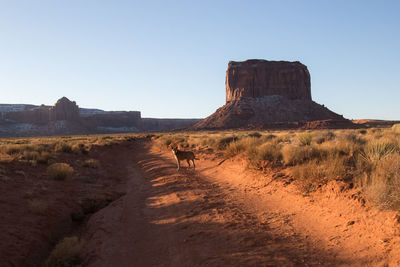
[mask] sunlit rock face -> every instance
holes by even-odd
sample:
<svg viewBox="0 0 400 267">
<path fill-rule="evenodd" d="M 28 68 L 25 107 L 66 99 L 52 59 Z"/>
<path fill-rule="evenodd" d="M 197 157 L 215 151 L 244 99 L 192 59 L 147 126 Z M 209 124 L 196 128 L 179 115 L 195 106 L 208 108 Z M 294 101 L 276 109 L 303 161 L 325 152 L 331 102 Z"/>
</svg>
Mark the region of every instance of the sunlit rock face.
<svg viewBox="0 0 400 267">
<path fill-rule="evenodd" d="M 298 99 L 311 100 L 311 96 L 310 75 L 307 67 L 299 62 L 274 61 L 260 60 L 255 59 L 241 62 L 230 61 L 226 73 L 226 102 L 238 100 L 246 97 L 257 98 L 274 95 L 279 95 L 293 100 Z"/>
<path fill-rule="evenodd" d="M 271 61 L 256 59 L 239 62 L 230 61 L 226 73 L 226 103 L 210 116 L 195 124 L 192 129 L 218 129 L 241 128 L 273 128 L 278 125 L 280 127 L 290 126 L 301 127 L 309 122 L 316 121 L 331 121 L 312 125 L 329 125 L 329 127 L 337 127 L 334 125 L 343 125 L 350 122 L 339 115 L 331 111 L 324 106 L 312 101 L 311 94 L 310 74 L 306 66 L 299 62 Z"/>
</svg>

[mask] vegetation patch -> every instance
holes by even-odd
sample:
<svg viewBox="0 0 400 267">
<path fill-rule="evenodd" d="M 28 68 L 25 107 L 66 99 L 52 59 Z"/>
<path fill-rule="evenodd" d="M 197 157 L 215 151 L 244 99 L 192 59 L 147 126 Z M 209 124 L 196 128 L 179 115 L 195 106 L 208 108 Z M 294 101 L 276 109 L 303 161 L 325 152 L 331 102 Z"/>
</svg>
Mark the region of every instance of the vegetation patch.
<svg viewBox="0 0 400 267">
<path fill-rule="evenodd" d="M 69 164 L 63 163 L 54 163 L 47 168 L 47 174 L 51 179 L 58 180 L 64 180 L 71 177 L 74 171 L 74 170 Z"/>
<path fill-rule="evenodd" d="M 82 166 L 90 168 L 96 169 L 100 167 L 100 162 L 98 160 L 94 159 L 89 159 L 84 161 Z"/>
<path fill-rule="evenodd" d="M 67 266 L 79 266 L 80 260 L 79 256 L 82 246 L 82 244 L 76 236 L 66 237 L 56 245 L 50 254 L 46 261 L 44 265 L 46 267 L 53 267 L 58 266 L 62 267 Z"/>
</svg>

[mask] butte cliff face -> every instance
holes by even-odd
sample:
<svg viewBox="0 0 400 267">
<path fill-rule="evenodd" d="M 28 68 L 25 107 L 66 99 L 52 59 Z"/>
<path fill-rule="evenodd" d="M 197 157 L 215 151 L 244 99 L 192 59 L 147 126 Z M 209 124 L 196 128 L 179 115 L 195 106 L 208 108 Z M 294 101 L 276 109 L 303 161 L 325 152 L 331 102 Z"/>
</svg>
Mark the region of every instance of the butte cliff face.
<svg viewBox="0 0 400 267">
<path fill-rule="evenodd" d="M 243 62 L 229 62 L 226 74 L 226 102 L 243 99 L 247 97 L 256 98 L 260 98 L 265 96 L 280 95 L 292 100 L 299 99 L 311 100 L 311 94 L 310 75 L 306 66 L 298 62 L 271 61 L 261 60 L 248 60 Z"/>
<path fill-rule="evenodd" d="M 303 126 L 302 124 L 314 121 L 328 121 L 341 124 L 349 122 L 341 116 L 331 111 L 322 105 L 312 101 L 311 94 L 310 74 L 306 66 L 298 62 L 275 61 L 259 60 L 249 60 L 242 62 L 229 62 L 226 74 L 226 104 L 217 110 L 216 112 L 205 119 L 195 124 L 192 128 L 197 129 L 217 129 L 240 128 L 274 128 L 275 126 L 282 127 L 293 125 Z"/>
</svg>

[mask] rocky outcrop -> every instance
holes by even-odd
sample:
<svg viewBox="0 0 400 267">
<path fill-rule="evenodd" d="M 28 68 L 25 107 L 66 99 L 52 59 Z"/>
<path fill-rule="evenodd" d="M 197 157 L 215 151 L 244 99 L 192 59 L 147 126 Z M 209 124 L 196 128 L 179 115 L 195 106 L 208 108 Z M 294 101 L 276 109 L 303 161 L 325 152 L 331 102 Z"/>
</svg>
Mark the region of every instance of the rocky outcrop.
<svg viewBox="0 0 400 267">
<path fill-rule="evenodd" d="M 279 95 L 292 100 L 298 99 L 311 100 L 311 94 L 310 75 L 307 67 L 299 62 L 271 61 L 254 59 L 241 62 L 230 61 L 226 73 L 226 102 L 238 100 L 248 97 L 255 98 L 260 98 L 266 96 Z"/>
<path fill-rule="evenodd" d="M 312 101 L 311 94 L 310 75 L 306 66 L 298 62 L 271 61 L 261 60 L 249 60 L 242 62 L 229 62 L 228 69 L 226 73 L 226 104 L 220 108 L 213 114 L 201 121 L 195 124 L 191 129 L 218 129 L 241 128 L 284 128 L 284 124 L 291 127 L 298 125 L 298 127 L 305 125 L 339 125 L 341 126 L 352 123 L 339 115 L 331 111 L 324 106 Z M 312 121 L 326 121 L 323 123 L 316 123 L 312 124 L 306 123 Z"/>
<path fill-rule="evenodd" d="M 76 134 L 113 133 L 148 131 L 165 131 L 185 128 L 199 121 L 198 119 L 171 119 L 141 118 L 141 111 L 106 111 L 98 109 L 91 109 L 79 108 L 75 101 L 71 101 L 67 98 L 63 97 L 53 106 L 41 106 L 18 104 L 0 104 L 0 136 L 30 136 L 43 135 Z"/>
<path fill-rule="evenodd" d="M 79 119 L 79 108 L 75 101 L 71 101 L 67 98 L 66 97 L 62 97 L 62 98 L 58 100 L 54 106 L 50 108 L 49 113 L 50 111 L 50 120 L 58 120 L 75 121 Z"/>
<path fill-rule="evenodd" d="M 43 105 L 39 106 L 32 106 L 24 110 L 5 113 L 2 118 L 15 122 L 24 123 L 45 124 L 54 121 L 59 121 L 63 120 L 68 121 L 79 121 L 79 108 L 76 104 L 75 101 L 71 101 L 65 97 L 60 98 L 55 105 L 51 107 Z"/>
</svg>

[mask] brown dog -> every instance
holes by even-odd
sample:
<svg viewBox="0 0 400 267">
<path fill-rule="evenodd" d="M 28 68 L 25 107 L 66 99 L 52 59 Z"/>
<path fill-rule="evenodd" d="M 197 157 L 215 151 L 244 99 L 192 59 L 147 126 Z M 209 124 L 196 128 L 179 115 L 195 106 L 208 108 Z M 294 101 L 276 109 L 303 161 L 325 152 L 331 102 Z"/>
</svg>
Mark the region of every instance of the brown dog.
<svg viewBox="0 0 400 267">
<path fill-rule="evenodd" d="M 195 164 L 194 160 L 196 159 L 194 153 L 191 151 L 182 151 L 177 149 L 179 148 L 175 147 L 172 147 L 172 151 L 177 162 L 178 168 L 178 172 L 180 169 L 180 161 L 182 160 L 186 160 L 188 164 L 188 165 L 190 169 L 190 160 L 191 160 L 193 164 L 193 168 L 195 169 Z"/>
</svg>

